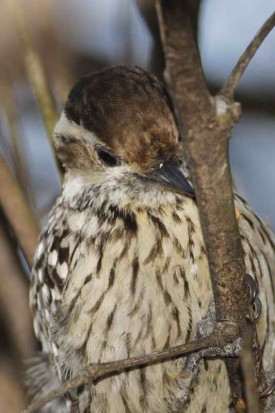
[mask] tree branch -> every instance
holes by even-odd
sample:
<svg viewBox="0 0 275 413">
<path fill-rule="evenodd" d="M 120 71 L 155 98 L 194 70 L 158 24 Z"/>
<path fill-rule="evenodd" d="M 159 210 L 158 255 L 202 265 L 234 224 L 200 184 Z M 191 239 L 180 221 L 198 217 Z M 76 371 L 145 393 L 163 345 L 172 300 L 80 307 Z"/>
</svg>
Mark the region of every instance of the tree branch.
<svg viewBox="0 0 275 413">
<path fill-rule="evenodd" d="M 34 215 L 22 193 L 17 183 L 12 175 L 1 154 L 0 155 L 0 205 L 4 213 L 24 254 L 29 265 L 31 266 L 34 252 L 37 242 L 39 231 Z"/>
<path fill-rule="evenodd" d="M 139 356 L 127 359 L 111 362 L 88 365 L 80 374 L 63 384 L 60 388 L 49 393 L 40 399 L 32 403 L 23 413 L 33 413 L 55 398 L 63 395 L 67 392 L 82 385 L 96 380 L 101 377 L 105 376 L 112 373 L 118 373 L 124 371 L 124 370 L 167 360 L 177 356 L 182 356 L 203 349 L 211 347 L 223 347 L 227 344 L 233 342 L 238 336 L 238 328 L 232 323 L 224 322 L 218 324 L 214 330 L 213 333 L 208 336 L 189 343 L 164 350 L 151 353 L 143 356 Z"/>
<path fill-rule="evenodd" d="M 246 330 L 247 316 L 252 315 L 244 282 L 245 267 L 237 222 L 235 214 L 232 187 L 232 181 L 228 159 L 228 142 L 234 122 L 239 119 L 240 109 L 235 102 L 229 102 L 223 95 L 211 99 L 204 77 L 203 71 L 192 28 L 187 0 L 157 0 L 157 9 L 166 59 L 166 65 L 165 76 L 175 108 L 176 115 L 180 126 L 196 192 L 196 196 L 209 263 L 215 304 L 217 321 L 229 320 L 238 324 L 240 331 Z M 225 360 L 236 411 L 243 411 L 244 402 L 242 397 L 244 392 L 243 385 L 240 374 L 240 365 L 239 360 Z M 254 351 L 259 377 L 259 384 L 264 387 L 265 380 L 261 362 L 261 352 L 257 344 Z M 254 332 L 257 330 L 253 324 Z"/>
<path fill-rule="evenodd" d="M 266 37 L 275 26 L 275 11 L 268 19 L 264 24 L 259 31 L 255 36 L 247 48 L 238 61 L 220 92 L 220 94 L 229 99 L 229 100 L 233 100 L 234 94 L 242 76 L 244 73 L 248 65 Z"/>
</svg>

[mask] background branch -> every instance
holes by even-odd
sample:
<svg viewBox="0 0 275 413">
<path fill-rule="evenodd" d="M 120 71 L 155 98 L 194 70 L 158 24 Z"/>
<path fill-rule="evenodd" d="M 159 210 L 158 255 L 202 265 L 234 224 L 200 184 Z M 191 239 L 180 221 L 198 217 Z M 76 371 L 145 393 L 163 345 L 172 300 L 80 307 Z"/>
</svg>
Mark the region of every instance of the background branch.
<svg viewBox="0 0 275 413">
<path fill-rule="evenodd" d="M 18 114 L 14 103 L 12 87 L 12 82 L 8 81 L 9 77 L 6 70 L 5 83 L 3 80 L 0 84 L 1 92 L 1 106 L 6 116 L 8 127 L 8 131 L 13 162 L 12 163 L 15 172 L 16 178 L 20 183 L 21 187 L 26 187 L 27 182 L 25 174 L 25 165 L 22 164 L 22 160 L 20 156 L 20 140 L 22 140 L 20 133 Z"/>
<path fill-rule="evenodd" d="M 264 24 L 259 31 L 255 36 L 247 48 L 238 61 L 220 92 L 220 94 L 229 99 L 232 100 L 237 87 L 247 67 L 262 43 L 266 37 L 275 26 L 275 11 L 268 19 Z"/>
<path fill-rule="evenodd" d="M 37 98 L 40 109 L 48 136 L 51 141 L 52 138 L 52 133 L 58 117 L 53 98 L 46 79 L 46 76 L 38 55 L 35 51 L 30 33 L 29 32 L 29 27 L 24 10 L 24 4 L 19 0 L 7 0 L 11 11 L 14 18 L 15 28 L 17 32 L 19 41 L 23 51 L 22 55 L 24 59 L 24 62 L 29 81 Z"/>
<path fill-rule="evenodd" d="M 24 4 L 19 0 L 5 0 L 7 1 L 12 14 L 14 18 L 15 27 L 20 45 L 23 51 L 22 55 L 23 57 L 28 80 L 36 97 L 44 123 L 48 138 L 52 146 L 53 154 L 55 158 L 61 179 L 63 173 L 61 166 L 56 156 L 53 144 L 53 133 L 54 127 L 58 119 L 58 114 L 54 100 L 49 86 L 47 80 L 45 72 L 38 54 L 35 49 L 29 29 L 29 25 L 24 10 Z"/>
<path fill-rule="evenodd" d="M 5 326 L 8 331 L 10 341 L 12 342 L 12 351 L 15 356 L 18 369 L 22 369 L 22 360 L 32 356 L 36 348 L 35 340 L 33 334 L 32 319 L 29 306 L 29 284 L 18 259 L 15 242 L 11 240 L 11 236 L 8 234 L 7 227 L 4 222 L 3 216 L 0 216 L 0 303 L 1 312 L 4 317 Z"/>
<path fill-rule="evenodd" d="M 31 266 L 34 253 L 38 238 L 39 232 L 38 226 L 34 215 L 20 189 L 16 181 L 12 175 L 2 155 L 0 153 L 0 205 L 4 213 L 23 252 L 30 267 Z"/>
</svg>

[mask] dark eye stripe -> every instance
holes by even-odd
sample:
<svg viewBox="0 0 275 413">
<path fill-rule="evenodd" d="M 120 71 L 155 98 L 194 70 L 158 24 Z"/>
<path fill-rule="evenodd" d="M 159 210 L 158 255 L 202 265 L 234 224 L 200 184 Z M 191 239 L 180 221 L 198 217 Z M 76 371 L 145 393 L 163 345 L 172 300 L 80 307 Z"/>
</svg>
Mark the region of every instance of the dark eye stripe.
<svg viewBox="0 0 275 413">
<path fill-rule="evenodd" d="M 99 158 L 104 164 L 110 167 L 112 167 L 120 165 L 120 159 L 107 149 L 102 147 L 98 145 L 97 147 L 96 145 L 96 150 Z"/>
</svg>

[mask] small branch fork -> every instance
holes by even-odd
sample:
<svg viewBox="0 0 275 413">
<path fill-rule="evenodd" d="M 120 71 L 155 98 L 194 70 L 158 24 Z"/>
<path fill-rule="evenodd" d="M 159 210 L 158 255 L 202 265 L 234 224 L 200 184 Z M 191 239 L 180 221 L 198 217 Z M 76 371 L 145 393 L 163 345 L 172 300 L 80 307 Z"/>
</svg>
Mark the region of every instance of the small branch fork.
<svg viewBox="0 0 275 413">
<path fill-rule="evenodd" d="M 234 207 L 230 172 L 228 164 L 227 146 L 231 128 L 240 115 L 239 107 L 233 101 L 234 93 L 244 71 L 264 39 L 274 26 L 275 14 L 270 17 L 248 47 L 238 62 L 221 91 L 220 96 L 213 99 L 210 95 L 206 85 L 192 28 L 194 25 L 190 18 L 187 0 L 158 0 L 157 5 L 158 16 L 166 57 L 166 77 L 176 109 L 180 128 L 184 122 L 186 129 L 186 146 L 193 176 L 211 273 L 216 311 L 216 325 L 212 334 L 190 343 L 146 355 L 118 361 L 87 366 L 80 374 L 65 383 L 58 389 L 33 402 L 24 413 L 33 413 L 55 398 L 63 395 L 70 390 L 112 373 L 119 373 L 125 370 L 163 361 L 176 356 L 183 356 L 210 347 L 223 347 L 226 343 L 231 343 L 240 336 L 240 331 L 246 331 L 249 323 L 249 343 L 245 342 L 242 363 L 246 394 L 250 411 L 256 413 L 261 412 L 257 396 L 253 395 L 257 386 L 250 380 L 251 368 L 251 360 L 256 360 L 255 367 L 258 389 L 262 391 L 266 388 L 263 369 L 261 363 L 261 353 L 257 341 L 255 323 L 248 322 L 252 317 L 244 281 L 245 268 Z M 239 359 L 226 361 L 236 412 L 243 412 L 245 408 L 243 398 L 244 388 L 239 373 Z M 253 340 L 253 355 L 250 345 Z M 222 105 L 225 110 L 219 110 Z M 223 188 L 222 195 L 219 188 Z"/>
</svg>

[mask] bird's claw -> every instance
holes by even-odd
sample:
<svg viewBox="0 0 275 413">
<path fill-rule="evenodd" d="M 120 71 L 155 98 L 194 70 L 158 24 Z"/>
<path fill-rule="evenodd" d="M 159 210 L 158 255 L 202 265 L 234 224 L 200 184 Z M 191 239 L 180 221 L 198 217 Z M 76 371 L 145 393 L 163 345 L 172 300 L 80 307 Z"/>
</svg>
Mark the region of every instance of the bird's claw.
<svg viewBox="0 0 275 413">
<path fill-rule="evenodd" d="M 275 379 L 273 382 L 268 385 L 266 389 L 262 392 L 260 396 L 261 398 L 265 398 L 269 396 L 274 392 L 275 388 Z"/>
<path fill-rule="evenodd" d="M 250 303 L 252 304 L 255 300 L 259 292 L 258 286 L 253 278 L 250 274 L 246 273 L 245 276 L 245 282 L 247 287 L 249 291 Z"/>
<path fill-rule="evenodd" d="M 253 308 L 254 316 L 255 320 L 257 320 L 261 313 L 262 308 L 261 299 L 260 301 L 259 297 L 256 297 L 255 301 L 253 303 Z"/>
<path fill-rule="evenodd" d="M 253 307 L 254 319 L 257 320 L 261 313 L 262 305 L 260 300 L 258 296 L 259 292 L 258 286 L 253 278 L 250 274 L 245 274 L 245 282 L 249 292 L 250 302 L 250 303 Z"/>
</svg>

